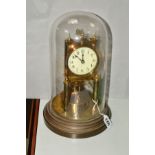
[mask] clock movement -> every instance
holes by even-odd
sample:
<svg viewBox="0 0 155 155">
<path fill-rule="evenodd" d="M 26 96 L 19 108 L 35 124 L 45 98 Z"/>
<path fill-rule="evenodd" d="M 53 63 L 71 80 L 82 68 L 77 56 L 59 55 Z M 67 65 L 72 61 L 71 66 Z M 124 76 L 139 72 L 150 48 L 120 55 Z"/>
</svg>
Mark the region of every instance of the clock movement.
<svg viewBox="0 0 155 155">
<path fill-rule="evenodd" d="M 66 137 L 75 138 L 83 138 L 93 136 L 101 132 L 107 128 L 107 122 L 105 122 L 105 116 L 110 120 L 111 116 L 111 112 L 108 103 L 110 76 L 112 44 L 112 40 L 111 33 L 110 29 L 107 23 L 100 17 L 92 13 L 86 12 L 70 12 L 60 17 L 55 21 L 53 25 L 50 33 L 51 59 L 51 68 L 52 90 L 51 99 L 46 105 L 43 112 L 45 123 L 49 129 L 58 134 Z"/>
</svg>

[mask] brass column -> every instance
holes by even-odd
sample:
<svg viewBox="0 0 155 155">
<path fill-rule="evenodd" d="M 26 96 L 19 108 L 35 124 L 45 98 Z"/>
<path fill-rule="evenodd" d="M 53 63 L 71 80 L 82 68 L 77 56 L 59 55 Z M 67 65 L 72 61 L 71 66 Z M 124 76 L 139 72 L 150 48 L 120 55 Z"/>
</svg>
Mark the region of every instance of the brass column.
<svg viewBox="0 0 155 155">
<path fill-rule="evenodd" d="M 94 79 L 93 93 L 93 100 L 97 101 L 98 97 L 98 93 L 99 89 L 98 91 L 99 85 L 99 75 L 96 75 Z"/>
<path fill-rule="evenodd" d="M 69 92 L 69 82 L 68 78 L 65 78 L 64 83 L 64 109 L 66 112 L 69 100 L 69 95 L 70 97 Z"/>
</svg>

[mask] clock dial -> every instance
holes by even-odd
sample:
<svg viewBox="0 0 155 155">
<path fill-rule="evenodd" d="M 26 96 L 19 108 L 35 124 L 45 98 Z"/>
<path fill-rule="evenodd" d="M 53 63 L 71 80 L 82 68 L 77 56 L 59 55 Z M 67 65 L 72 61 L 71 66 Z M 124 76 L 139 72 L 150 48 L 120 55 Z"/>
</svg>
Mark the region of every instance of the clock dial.
<svg viewBox="0 0 155 155">
<path fill-rule="evenodd" d="M 72 73 L 73 72 L 75 74 L 80 75 L 84 75 L 89 73 L 93 71 L 95 68 L 97 64 L 98 59 L 95 51 L 90 48 L 86 47 L 82 47 L 77 49 L 69 56 L 68 62 L 68 66 Z"/>
</svg>

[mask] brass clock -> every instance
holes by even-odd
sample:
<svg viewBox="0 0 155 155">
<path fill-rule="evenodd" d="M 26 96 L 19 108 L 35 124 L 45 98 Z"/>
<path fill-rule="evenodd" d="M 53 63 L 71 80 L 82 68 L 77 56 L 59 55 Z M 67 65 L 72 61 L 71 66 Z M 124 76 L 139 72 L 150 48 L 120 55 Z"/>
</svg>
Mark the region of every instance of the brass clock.
<svg viewBox="0 0 155 155">
<path fill-rule="evenodd" d="M 52 86 L 53 84 L 52 95 L 51 100 L 47 103 L 44 109 L 44 116 L 45 122 L 48 128 L 58 134 L 64 136 L 74 138 L 82 138 L 86 137 L 93 136 L 101 132 L 107 128 L 106 124 L 103 117 L 104 116 L 111 118 L 111 112 L 108 103 L 109 82 L 110 76 L 109 77 L 111 57 L 109 57 L 111 50 L 111 42 L 110 38 L 111 34 L 108 26 L 102 19 L 95 15 L 91 13 L 81 12 L 73 12 L 64 15 L 57 20 L 53 26 L 53 38 L 52 42 L 53 48 L 51 51 L 53 52 L 52 61 L 53 72 L 53 79 Z"/>
</svg>

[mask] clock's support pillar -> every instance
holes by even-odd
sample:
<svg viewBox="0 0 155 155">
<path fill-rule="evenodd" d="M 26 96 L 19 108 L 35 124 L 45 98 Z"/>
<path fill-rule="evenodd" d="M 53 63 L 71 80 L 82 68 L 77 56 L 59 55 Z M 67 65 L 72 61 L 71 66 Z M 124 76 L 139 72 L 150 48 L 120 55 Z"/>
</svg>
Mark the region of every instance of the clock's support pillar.
<svg viewBox="0 0 155 155">
<path fill-rule="evenodd" d="M 67 78 L 65 78 L 64 85 L 64 109 L 66 112 L 68 104 L 69 100 L 69 82 Z"/>
<path fill-rule="evenodd" d="M 93 92 L 93 100 L 97 101 L 98 97 L 98 93 L 99 81 L 99 76 L 97 74 L 94 79 L 94 83 Z"/>
</svg>

